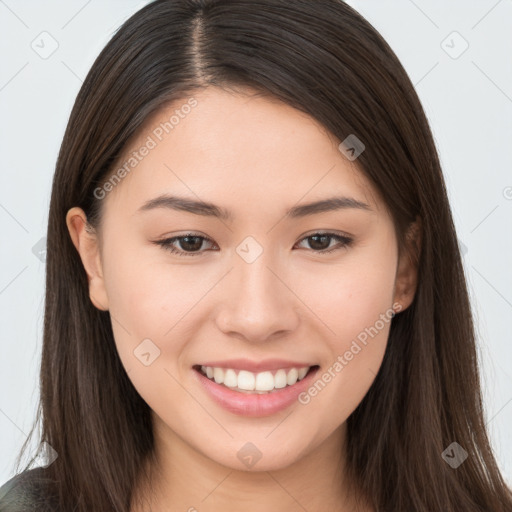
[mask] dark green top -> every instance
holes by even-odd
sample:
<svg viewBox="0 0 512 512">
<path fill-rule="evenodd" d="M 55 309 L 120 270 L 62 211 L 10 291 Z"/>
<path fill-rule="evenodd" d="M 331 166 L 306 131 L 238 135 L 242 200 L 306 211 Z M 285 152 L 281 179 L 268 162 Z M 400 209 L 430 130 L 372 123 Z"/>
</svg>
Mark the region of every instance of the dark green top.
<svg viewBox="0 0 512 512">
<path fill-rule="evenodd" d="M 16 475 L 0 487 L 0 512 L 59 512 L 55 496 L 51 495 L 48 490 L 48 481 L 44 468 L 33 468 Z"/>
</svg>

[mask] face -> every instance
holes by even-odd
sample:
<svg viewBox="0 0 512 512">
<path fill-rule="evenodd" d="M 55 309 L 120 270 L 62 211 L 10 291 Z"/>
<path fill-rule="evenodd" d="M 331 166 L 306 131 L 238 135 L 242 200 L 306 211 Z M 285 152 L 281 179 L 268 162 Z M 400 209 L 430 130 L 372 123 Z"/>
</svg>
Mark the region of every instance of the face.
<svg viewBox="0 0 512 512">
<path fill-rule="evenodd" d="M 399 260 L 393 221 L 377 192 L 357 168 L 338 148 L 339 142 L 310 117 L 275 100 L 209 88 L 156 113 L 132 142 L 118 167 L 133 157 L 120 181 L 97 192 L 102 202 L 103 213 L 100 236 L 91 238 L 83 229 L 83 212 L 76 208 L 68 212 L 67 223 L 89 277 L 90 297 L 97 308 L 110 310 L 117 351 L 134 386 L 151 408 L 159 431 L 170 433 L 204 457 L 231 468 L 251 469 L 244 457 L 258 450 L 262 455 L 255 468 L 263 470 L 282 468 L 312 452 L 340 429 L 368 391 L 381 364 L 386 347 L 394 304 L 397 312 L 409 305 L 412 270 Z M 162 199 L 164 195 L 214 204 L 217 208 L 197 207 Z M 260 388 L 279 386 L 271 393 L 242 392 L 231 388 L 251 388 L 254 379 Z M 218 369 L 210 381 L 199 368 L 210 364 L 223 370 L 224 385 Z M 328 207 L 300 207 L 333 198 L 348 198 Z M 314 367 L 295 383 L 293 368 Z"/>
</svg>

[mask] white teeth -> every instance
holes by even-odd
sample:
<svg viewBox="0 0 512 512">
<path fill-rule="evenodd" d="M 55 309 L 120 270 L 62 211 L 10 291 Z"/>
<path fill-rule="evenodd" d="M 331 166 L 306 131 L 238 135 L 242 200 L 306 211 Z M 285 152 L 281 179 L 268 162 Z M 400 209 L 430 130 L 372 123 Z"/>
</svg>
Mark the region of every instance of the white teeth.
<svg viewBox="0 0 512 512">
<path fill-rule="evenodd" d="M 236 374 L 234 370 L 228 368 L 225 372 L 224 376 L 224 380 L 223 382 L 225 386 L 230 387 L 237 387 L 238 383 L 238 379 Z"/>
<path fill-rule="evenodd" d="M 287 375 L 285 370 L 281 369 L 279 369 L 274 377 L 275 384 L 275 388 L 278 389 L 286 387 L 287 383 Z"/>
<path fill-rule="evenodd" d="M 209 367 L 201 366 L 201 370 L 209 379 L 213 379 L 218 384 L 222 384 L 230 388 L 241 392 L 266 393 L 289 386 L 294 385 L 298 380 L 302 380 L 309 371 L 310 367 L 296 368 L 291 368 L 290 370 L 280 369 L 275 372 L 275 376 L 271 371 L 266 371 L 255 374 L 255 373 L 244 370 L 237 371 L 233 369 L 226 369 L 215 367 Z"/>
<path fill-rule="evenodd" d="M 307 374 L 308 368 L 301 368 L 298 372 L 298 380 L 302 380 L 305 376 Z"/>
<path fill-rule="evenodd" d="M 238 377 L 238 387 L 243 390 L 255 390 L 255 377 L 253 373 L 246 371 L 243 370 L 239 372 Z"/>
<path fill-rule="evenodd" d="M 224 373 L 223 369 L 219 368 L 214 368 L 213 371 L 213 376 L 216 383 L 221 384 L 223 383 L 224 379 Z"/>
<path fill-rule="evenodd" d="M 288 372 L 287 377 L 287 383 L 288 385 L 292 385 L 296 383 L 298 379 L 298 373 L 297 369 L 293 368 Z"/>
<path fill-rule="evenodd" d="M 257 373 L 256 380 L 255 389 L 261 391 L 269 391 L 275 388 L 274 381 L 274 377 L 270 371 L 265 371 L 267 372 Z"/>
</svg>

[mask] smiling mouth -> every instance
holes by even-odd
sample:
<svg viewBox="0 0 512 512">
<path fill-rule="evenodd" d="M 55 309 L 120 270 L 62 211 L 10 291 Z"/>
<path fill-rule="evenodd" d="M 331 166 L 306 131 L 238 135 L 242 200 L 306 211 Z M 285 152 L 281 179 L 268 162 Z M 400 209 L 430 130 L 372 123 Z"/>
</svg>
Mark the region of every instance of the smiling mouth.
<svg viewBox="0 0 512 512">
<path fill-rule="evenodd" d="M 210 367 L 195 365 L 193 369 L 205 377 L 219 385 L 238 392 L 248 394 L 268 394 L 277 393 L 294 385 L 320 366 L 317 365 L 309 366 L 299 368 L 295 368 L 280 369 L 272 371 L 265 371 L 256 373 L 247 371 L 228 368 Z"/>
</svg>

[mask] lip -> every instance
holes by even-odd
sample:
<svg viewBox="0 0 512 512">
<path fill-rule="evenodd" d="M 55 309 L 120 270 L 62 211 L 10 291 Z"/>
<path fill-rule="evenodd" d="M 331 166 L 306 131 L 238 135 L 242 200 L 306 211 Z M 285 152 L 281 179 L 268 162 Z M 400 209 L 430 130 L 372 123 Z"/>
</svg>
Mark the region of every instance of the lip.
<svg viewBox="0 0 512 512">
<path fill-rule="evenodd" d="M 257 362 L 254 362 L 247 359 L 231 359 L 231 360 L 203 362 L 196 366 L 215 367 L 230 369 L 244 370 L 256 373 L 266 371 L 271 371 L 281 369 L 301 368 L 315 366 L 315 364 L 279 359 L 269 359 Z"/>
<path fill-rule="evenodd" d="M 297 381 L 294 385 L 283 388 L 267 394 L 248 394 L 235 391 L 228 388 L 209 379 L 199 370 L 194 367 L 193 371 L 208 396 L 216 403 L 231 413 L 242 416 L 251 417 L 260 417 L 272 415 L 289 407 L 294 403 L 298 401 L 298 396 L 310 386 L 314 378 L 320 367 L 316 364 L 301 381 Z"/>
</svg>

